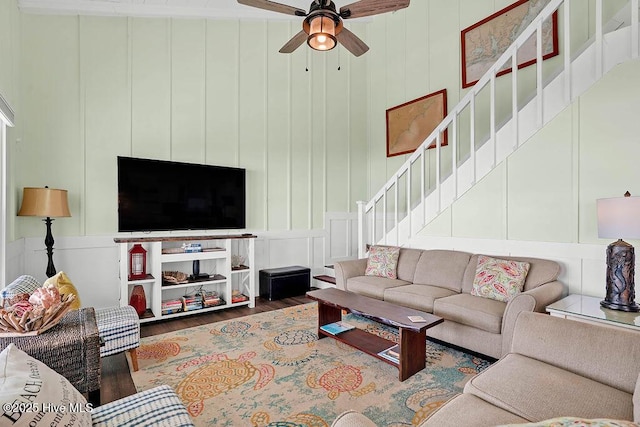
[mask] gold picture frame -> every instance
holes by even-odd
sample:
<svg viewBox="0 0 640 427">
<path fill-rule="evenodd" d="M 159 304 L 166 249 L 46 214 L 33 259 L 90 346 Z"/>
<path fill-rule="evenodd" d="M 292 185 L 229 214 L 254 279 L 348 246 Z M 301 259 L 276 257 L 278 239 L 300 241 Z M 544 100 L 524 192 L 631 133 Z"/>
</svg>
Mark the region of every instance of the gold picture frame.
<svg viewBox="0 0 640 427">
<path fill-rule="evenodd" d="M 419 98 L 386 110 L 387 148 L 387 157 L 389 157 L 411 153 L 417 149 L 445 117 L 447 113 L 447 103 L 446 88 Z M 447 132 L 445 129 L 441 141 L 441 146 L 447 146 Z M 434 148 L 436 144 L 432 144 L 427 148 Z"/>
</svg>

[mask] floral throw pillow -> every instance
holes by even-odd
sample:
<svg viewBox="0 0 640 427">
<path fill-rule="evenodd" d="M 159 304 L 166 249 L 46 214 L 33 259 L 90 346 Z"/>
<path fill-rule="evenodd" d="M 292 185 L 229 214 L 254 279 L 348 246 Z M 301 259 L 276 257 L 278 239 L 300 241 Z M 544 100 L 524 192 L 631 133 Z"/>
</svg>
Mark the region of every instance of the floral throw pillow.
<svg viewBox="0 0 640 427">
<path fill-rule="evenodd" d="M 400 249 L 399 247 L 383 246 L 373 246 L 369 249 L 369 253 L 365 275 L 368 276 L 377 276 L 392 279 L 397 279 L 397 265 Z"/>
<path fill-rule="evenodd" d="M 488 256 L 480 255 L 478 258 L 478 263 L 471 293 L 473 295 L 505 302 L 509 301 L 511 298 L 522 291 L 526 277 L 530 267 L 530 263 L 510 260 L 505 260 L 494 258 Z"/>
</svg>

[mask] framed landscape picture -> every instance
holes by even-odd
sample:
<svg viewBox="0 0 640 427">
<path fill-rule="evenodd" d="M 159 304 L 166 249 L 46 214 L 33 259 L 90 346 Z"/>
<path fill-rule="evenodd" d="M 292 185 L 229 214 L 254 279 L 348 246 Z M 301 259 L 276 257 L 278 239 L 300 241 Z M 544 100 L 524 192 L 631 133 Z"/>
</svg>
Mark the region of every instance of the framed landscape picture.
<svg viewBox="0 0 640 427">
<path fill-rule="evenodd" d="M 386 110 L 387 144 L 387 157 L 411 153 L 422 144 L 447 114 L 447 101 L 446 89 L 444 89 Z M 447 131 L 445 130 L 441 142 L 442 147 L 447 145 Z M 435 148 L 434 144 L 427 148 Z"/>
<path fill-rule="evenodd" d="M 461 31 L 462 79 L 462 87 L 466 88 L 474 85 L 498 59 L 549 2 L 549 0 L 520 0 L 477 23 Z M 559 54 L 558 41 L 558 11 L 552 14 L 552 19 L 544 22 L 542 28 L 542 48 L 543 60 Z M 534 34 L 518 51 L 517 57 L 518 69 L 536 63 L 536 38 Z M 504 69 L 496 75 L 502 75 L 511 71 L 511 65 L 505 65 Z"/>
</svg>

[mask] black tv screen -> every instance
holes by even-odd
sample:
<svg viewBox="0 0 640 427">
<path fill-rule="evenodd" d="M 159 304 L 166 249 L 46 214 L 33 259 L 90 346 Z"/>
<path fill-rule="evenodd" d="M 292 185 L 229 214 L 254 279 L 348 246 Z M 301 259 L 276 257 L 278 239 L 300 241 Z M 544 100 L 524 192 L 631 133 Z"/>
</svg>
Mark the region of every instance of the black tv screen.
<svg viewBox="0 0 640 427">
<path fill-rule="evenodd" d="M 217 166 L 125 157 L 118 156 L 118 228 L 119 232 L 173 230 L 240 229 L 245 228 L 245 169 Z"/>
</svg>

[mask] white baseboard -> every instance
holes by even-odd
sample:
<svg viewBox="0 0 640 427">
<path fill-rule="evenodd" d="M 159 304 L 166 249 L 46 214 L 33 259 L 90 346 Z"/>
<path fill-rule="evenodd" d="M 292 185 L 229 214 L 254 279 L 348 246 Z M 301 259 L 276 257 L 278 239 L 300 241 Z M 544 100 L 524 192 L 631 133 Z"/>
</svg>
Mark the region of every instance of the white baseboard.
<svg viewBox="0 0 640 427">
<path fill-rule="evenodd" d="M 527 256 L 555 260 L 562 266 L 559 280 L 565 284 L 568 293 L 575 293 L 599 297 L 604 297 L 606 290 L 606 246 L 593 244 L 563 243 L 505 240 L 481 239 L 450 237 L 417 236 L 406 246 L 424 249 L 450 249 L 500 256 Z"/>
<path fill-rule="evenodd" d="M 606 245 L 519 241 L 444 237 L 416 236 L 407 246 L 425 249 L 453 249 L 476 253 L 539 257 L 558 261 L 562 267 L 560 279 L 566 286 L 568 292 L 601 297 L 605 295 Z M 312 275 L 326 274 L 325 266 L 341 260 L 356 258 L 357 242 L 355 231 L 356 213 L 328 213 L 325 218 L 326 230 L 252 232 L 258 236 L 256 242 L 256 274 L 261 269 L 298 265 L 309 267 Z M 54 262 L 58 271 L 65 270 L 79 290 L 83 306 L 106 307 L 119 305 L 119 261 L 118 248 L 112 236 L 87 236 L 83 237 L 56 237 L 54 248 Z M 8 283 L 21 274 L 30 274 L 42 281 L 46 280 L 45 274 L 47 259 L 43 238 L 25 238 L 7 244 L 5 277 Z"/>
<path fill-rule="evenodd" d="M 79 291 L 82 305 L 100 308 L 119 305 L 119 248 L 113 240 L 114 236 L 87 236 L 85 237 L 56 237 L 54 248 L 54 263 L 57 271 L 65 271 Z M 327 233 L 323 230 L 304 231 L 252 232 L 257 235 L 255 248 L 256 264 L 256 273 L 262 269 L 296 265 L 310 267 L 312 275 L 324 273 L 326 240 Z M 46 279 L 47 258 L 43 238 L 24 238 L 9 244 L 7 264 L 7 282 L 22 274 L 31 274 L 43 283 Z"/>
</svg>

